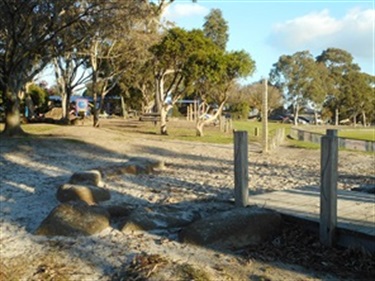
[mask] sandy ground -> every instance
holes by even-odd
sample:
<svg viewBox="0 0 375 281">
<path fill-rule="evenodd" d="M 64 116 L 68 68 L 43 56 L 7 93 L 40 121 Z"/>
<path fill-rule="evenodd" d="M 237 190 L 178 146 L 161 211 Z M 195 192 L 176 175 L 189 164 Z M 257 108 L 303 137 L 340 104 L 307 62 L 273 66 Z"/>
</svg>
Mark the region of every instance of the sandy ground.
<svg viewBox="0 0 375 281">
<path fill-rule="evenodd" d="M 14 139 L 0 138 L 0 189 L 0 248 L 0 280 L 143 280 L 135 273 L 126 279 L 121 279 L 126 268 L 134 267 L 136 272 L 142 269 L 134 264 L 137 257 L 151 255 L 160 258 L 158 262 L 148 262 L 144 267 L 146 279 L 153 280 L 154 272 L 164 272 L 163 280 L 200 280 L 190 272 L 202 271 L 213 280 L 336 280 L 336 276 L 280 262 L 267 263 L 257 260 L 244 258 L 240 255 L 182 244 L 177 241 L 175 233 L 140 232 L 125 234 L 111 227 L 96 235 L 88 237 L 70 238 L 59 237 L 49 238 L 32 235 L 40 223 L 58 203 L 55 196 L 58 186 L 66 182 L 74 172 L 123 162 L 134 156 L 149 157 L 165 161 L 166 168 L 156 174 L 136 176 L 126 175 L 108 180 L 105 183 L 112 196 L 110 203 L 137 206 L 151 206 L 155 204 L 169 204 L 188 209 L 204 207 L 205 202 L 227 202 L 233 199 L 233 146 L 185 142 L 164 137 L 136 133 L 136 128 L 120 121 L 106 122 L 98 130 L 88 126 L 56 127 L 43 133 L 42 129 L 38 136 Z M 319 185 L 320 167 L 320 151 L 290 148 L 284 146 L 267 155 L 259 154 L 259 146 L 254 144 L 249 147 L 250 194 L 254 194 L 276 190 Z M 339 188 L 350 189 L 368 183 L 374 171 L 374 155 L 351 152 L 340 152 L 339 167 Z M 179 277 L 164 265 L 192 269 L 185 272 L 185 277 Z"/>
</svg>

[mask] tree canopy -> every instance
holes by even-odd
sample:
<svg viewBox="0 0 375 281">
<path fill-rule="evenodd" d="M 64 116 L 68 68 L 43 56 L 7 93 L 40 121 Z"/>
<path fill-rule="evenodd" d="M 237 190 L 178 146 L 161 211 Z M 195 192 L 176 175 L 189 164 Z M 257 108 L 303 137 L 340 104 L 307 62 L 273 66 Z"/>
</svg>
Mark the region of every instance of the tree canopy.
<svg viewBox="0 0 375 281">
<path fill-rule="evenodd" d="M 209 14 L 205 17 L 205 22 L 203 26 L 203 30 L 204 34 L 206 37 L 211 39 L 217 46 L 223 50 L 225 50 L 229 38 L 228 29 L 228 23 L 223 17 L 222 13 L 220 9 L 212 9 Z"/>
</svg>

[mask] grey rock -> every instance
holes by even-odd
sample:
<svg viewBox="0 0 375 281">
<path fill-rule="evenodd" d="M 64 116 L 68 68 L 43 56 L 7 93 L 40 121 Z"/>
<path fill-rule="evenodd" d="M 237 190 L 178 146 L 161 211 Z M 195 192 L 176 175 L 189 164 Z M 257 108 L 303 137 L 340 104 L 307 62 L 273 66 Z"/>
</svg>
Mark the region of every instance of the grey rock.
<svg viewBox="0 0 375 281">
<path fill-rule="evenodd" d="M 81 201 L 85 202 L 90 205 L 92 205 L 100 202 L 105 201 L 110 199 L 110 192 L 106 189 L 94 186 L 81 185 L 69 184 L 64 184 L 59 187 L 56 195 L 57 199 L 61 202 L 76 201 Z"/>
<path fill-rule="evenodd" d="M 111 218 L 115 218 L 126 217 L 128 216 L 134 211 L 135 207 L 131 206 L 127 206 L 125 202 L 123 205 L 112 205 L 104 207 L 106 208 L 106 209 L 109 213 L 111 217 Z"/>
<path fill-rule="evenodd" d="M 256 207 L 249 207 L 245 208 L 237 208 L 210 216 L 194 222 L 185 228 L 180 232 L 179 237 L 182 242 L 205 246 L 211 246 L 216 248 L 231 249 L 237 249 L 245 246 L 257 244 L 266 240 L 278 233 L 281 229 L 282 218 L 278 213 L 268 210 Z"/>
<path fill-rule="evenodd" d="M 69 183 L 74 184 L 86 184 L 96 186 L 101 186 L 102 184 L 102 179 L 101 174 L 99 170 L 91 170 L 87 171 L 83 171 L 75 172 L 71 177 L 69 181 Z"/>
<path fill-rule="evenodd" d="M 375 194 L 375 184 L 363 184 L 358 187 L 354 188 L 352 188 L 353 191 L 364 192 L 372 194 Z"/>
<path fill-rule="evenodd" d="M 157 160 L 148 158 L 140 157 L 135 157 L 130 159 L 126 162 L 124 164 L 106 167 L 99 168 L 103 175 L 108 176 L 112 176 L 124 174 L 131 174 L 135 175 L 142 174 L 148 174 L 153 172 L 157 169 L 164 169 L 164 162 Z"/>
<path fill-rule="evenodd" d="M 149 208 L 139 208 L 133 211 L 121 227 L 121 231 L 125 232 L 141 230 L 142 231 L 161 229 L 176 228 L 188 225 L 193 221 L 199 218 L 199 216 L 196 212 L 181 210 L 174 208 L 162 207 L 164 208 L 157 208 L 153 209 Z"/>
<path fill-rule="evenodd" d="M 69 202 L 61 204 L 52 210 L 50 214 L 42 222 L 35 232 L 36 235 L 53 236 L 68 236 L 73 237 L 85 235 L 86 236 L 101 232 L 103 230 L 109 226 L 109 221 L 110 217 L 108 212 L 103 208 L 96 206 L 90 206 L 83 202 Z"/>
</svg>

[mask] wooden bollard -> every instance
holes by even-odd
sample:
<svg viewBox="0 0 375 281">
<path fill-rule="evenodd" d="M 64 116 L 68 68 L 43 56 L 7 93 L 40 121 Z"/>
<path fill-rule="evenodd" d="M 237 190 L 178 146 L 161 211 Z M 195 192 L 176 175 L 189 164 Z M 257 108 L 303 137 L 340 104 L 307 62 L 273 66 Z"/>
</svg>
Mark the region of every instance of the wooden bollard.
<svg viewBox="0 0 375 281">
<path fill-rule="evenodd" d="M 254 129 L 254 136 L 257 137 L 259 136 L 259 129 L 260 128 L 256 127 Z"/>
<path fill-rule="evenodd" d="M 249 179 L 248 170 L 248 136 L 247 131 L 234 131 L 234 170 L 235 188 L 234 192 L 235 202 L 236 207 L 246 207 L 248 204 L 248 177 Z"/>
<path fill-rule="evenodd" d="M 324 245 L 330 247 L 334 245 L 334 241 L 337 222 L 337 194 L 338 164 L 338 145 L 337 130 L 327 130 L 327 134 L 321 138 L 321 175 L 320 198 L 320 227 L 319 231 L 320 235 L 320 242 Z"/>
</svg>

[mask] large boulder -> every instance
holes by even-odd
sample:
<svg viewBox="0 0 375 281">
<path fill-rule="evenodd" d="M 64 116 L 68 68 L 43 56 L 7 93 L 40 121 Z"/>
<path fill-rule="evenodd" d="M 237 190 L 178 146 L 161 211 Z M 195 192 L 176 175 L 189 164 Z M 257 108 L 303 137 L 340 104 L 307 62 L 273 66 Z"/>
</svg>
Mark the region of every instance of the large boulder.
<svg viewBox="0 0 375 281">
<path fill-rule="evenodd" d="M 278 213 L 265 209 L 254 207 L 248 207 L 246 208 L 236 208 L 232 210 L 219 213 L 194 222 L 182 230 L 179 234 L 180 240 L 186 243 L 190 243 L 203 246 L 210 246 L 215 248 L 230 249 L 237 249 L 245 246 L 258 244 L 270 238 L 280 232 L 282 219 Z"/>
<path fill-rule="evenodd" d="M 112 176 L 124 174 L 131 174 L 135 175 L 142 174 L 147 174 L 151 173 L 157 169 L 164 169 L 164 162 L 159 160 L 152 159 L 143 157 L 133 157 L 123 164 L 113 166 L 105 167 L 100 168 L 100 170 L 104 176 L 109 177 L 107 176 Z"/>
<path fill-rule="evenodd" d="M 68 184 L 64 184 L 59 187 L 57 191 L 56 197 L 60 202 L 77 201 L 81 201 L 85 202 L 90 205 L 93 205 L 102 201 L 110 200 L 110 194 L 108 190 L 100 187 L 83 185 Z"/>
<path fill-rule="evenodd" d="M 127 217 L 134 211 L 135 207 L 130 205 L 127 205 L 127 203 L 123 203 L 121 204 L 104 206 L 110 215 L 112 220 L 112 218 L 122 218 Z"/>
<path fill-rule="evenodd" d="M 100 171 L 96 170 L 91 170 L 87 171 L 83 171 L 75 172 L 71 177 L 69 181 L 69 183 L 74 184 L 85 184 L 95 186 L 101 186 L 102 184 L 102 179 Z"/>
<path fill-rule="evenodd" d="M 362 184 L 358 187 L 354 188 L 352 188 L 353 191 L 364 192 L 372 194 L 375 194 L 375 184 Z"/>
<path fill-rule="evenodd" d="M 108 212 L 103 208 L 96 206 L 90 206 L 83 202 L 69 202 L 61 204 L 52 210 L 50 214 L 42 222 L 35 232 L 36 235 L 53 236 L 69 236 L 74 237 L 84 235 L 86 236 L 101 232 L 110 225 L 110 217 Z"/>
<path fill-rule="evenodd" d="M 135 231 L 139 230 L 144 231 L 159 229 L 179 228 L 185 226 L 189 224 L 193 221 L 199 218 L 199 214 L 191 211 L 181 210 L 174 208 L 166 207 L 150 209 L 152 208 L 139 208 L 133 211 L 125 221 L 121 228 L 121 231 L 126 232 Z"/>
</svg>

